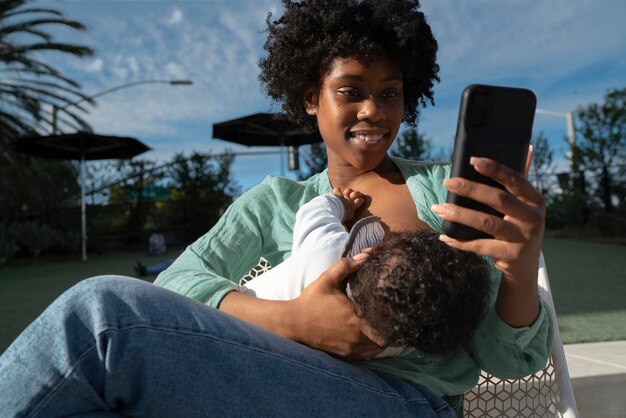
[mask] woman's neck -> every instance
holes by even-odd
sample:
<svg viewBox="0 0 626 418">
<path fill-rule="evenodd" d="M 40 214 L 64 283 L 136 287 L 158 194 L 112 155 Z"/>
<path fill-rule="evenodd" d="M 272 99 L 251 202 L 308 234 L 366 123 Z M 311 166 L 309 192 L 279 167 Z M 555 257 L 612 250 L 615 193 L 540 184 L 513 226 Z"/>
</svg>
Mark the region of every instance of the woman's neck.
<svg viewBox="0 0 626 418">
<path fill-rule="evenodd" d="M 364 170 L 358 168 L 344 162 L 336 162 L 329 159 L 328 170 L 328 176 L 332 186 L 342 189 L 351 188 L 358 189 L 359 185 L 365 185 L 375 181 L 383 179 L 395 183 L 399 180 L 403 182 L 403 179 L 399 170 L 388 155 L 374 169 Z"/>
</svg>

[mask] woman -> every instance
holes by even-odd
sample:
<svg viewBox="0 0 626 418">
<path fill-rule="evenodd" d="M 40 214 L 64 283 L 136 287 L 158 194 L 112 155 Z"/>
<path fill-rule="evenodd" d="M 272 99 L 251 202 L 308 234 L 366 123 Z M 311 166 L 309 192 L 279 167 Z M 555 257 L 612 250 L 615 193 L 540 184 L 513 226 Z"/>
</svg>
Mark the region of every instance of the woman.
<svg viewBox="0 0 626 418">
<path fill-rule="evenodd" d="M 505 186 L 505 192 L 462 179 L 447 179 L 450 167 L 389 158 L 388 153 L 402 121 L 415 124 L 419 105 L 432 100 L 432 84 L 437 80 L 436 43 L 416 0 L 312 0 L 297 2 L 286 0 L 283 17 L 268 23 L 267 57 L 261 60 L 261 82 L 293 119 L 318 127 L 327 147 L 328 170 L 303 182 L 271 177 L 235 201 L 215 227 L 186 250 L 155 282 L 202 303 L 136 280 L 109 277 L 89 280 L 68 291 L 25 331 L 0 360 L 0 403 L 6 402 L 9 411 L 34 416 L 76 415 L 97 410 L 132 416 L 449 416 L 450 409 L 440 396 L 462 415 L 462 394 L 476 383 L 479 367 L 501 377 L 523 376 L 544 366 L 550 351 L 550 324 L 547 312 L 537 297 L 536 274 L 544 224 L 545 202 L 525 178 L 490 160 L 473 158 L 475 169 Z M 361 331 L 363 325 L 339 286 L 345 277 L 358 269 L 363 257 L 341 259 L 292 301 L 265 301 L 238 292 L 236 282 L 263 256 L 275 265 L 288 256 L 295 213 L 299 207 L 317 195 L 331 192 L 333 187 L 360 190 L 366 199 L 352 221 L 371 215 L 380 217 L 386 231 L 440 230 L 442 217 L 491 233 L 496 239 L 460 242 L 441 236 L 448 245 L 493 258 L 493 300 L 469 350 L 453 357 L 439 358 L 414 353 L 398 358 L 366 361 L 384 349 Z M 444 203 L 447 189 L 490 205 L 506 215 L 503 220 Z"/>
</svg>

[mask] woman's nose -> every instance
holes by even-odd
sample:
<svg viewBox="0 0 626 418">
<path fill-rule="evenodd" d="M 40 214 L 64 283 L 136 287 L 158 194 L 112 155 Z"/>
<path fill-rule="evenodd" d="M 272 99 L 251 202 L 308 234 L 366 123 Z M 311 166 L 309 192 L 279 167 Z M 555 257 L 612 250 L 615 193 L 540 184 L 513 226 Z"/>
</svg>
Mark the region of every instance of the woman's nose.
<svg viewBox="0 0 626 418">
<path fill-rule="evenodd" d="M 375 121 L 379 120 L 384 119 L 385 113 L 383 107 L 373 98 L 371 97 L 366 99 L 361 102 L 361 106 L 356 116 L 361 120 L 371 120 Z"/>
</svg>

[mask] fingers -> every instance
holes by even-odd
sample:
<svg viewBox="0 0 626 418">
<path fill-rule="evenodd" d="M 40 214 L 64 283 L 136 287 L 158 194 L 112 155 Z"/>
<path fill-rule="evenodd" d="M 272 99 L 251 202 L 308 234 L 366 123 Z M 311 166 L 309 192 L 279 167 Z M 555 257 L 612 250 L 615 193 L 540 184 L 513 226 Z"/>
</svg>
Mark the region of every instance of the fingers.
<svg viewBox="0 0 626 418">
<path fill-rule="evenodd" d="M 359 269 L 368 257 L 368 253 L 360 253 L 353 257 L 348 257 L 342 258 L 333 264 L 320 276 L 318 280 L 324 283 L 328 286 L 334 288 L 338 287 L 347 277 L 349 275 L 359 270 Z"/>
<path fill-rule="evenodd" d="M 380 249 L 380 245 L 375 246 L 377 247 L 372 247 L 364 248 L 362 251 L 362 253 L 364 253 L 368 255 L 374 254 Z M 358 255 L 354 257 L 356 258 Z"/>
<path fill-rule="evenodd" d="M 345 208 L 345 215 L 343 220 L 341 221 L 345 222 L 353 218 L 355 211 L 365 203 L 365 200 L 363 194 L 350 188 L 342 191 L 339 187 L 333 187 L 333 194 L 341 200 Z"/>
<path fill-rule="evenodd" d="M 525 172 L 525 178 L 528 178 L 530 171 L 531 166 L 533 157 L 533 146 L 531 145 L 529 145 L 528 153 L 526 163 L 525 169 L 524 174 Z"/>
<path fill-rule="evenodd" d="M 460 178 L 445 179 L 443 183 L 449 191 L 460 196 L 466 197 L 486 205 L 505 215 L 525 218 L 529 216 L 529 203 L 519 199 L 513 194 L 505 190 Z M 453 220 L 459 216 L 463 216 L 458 212 L 467 210 L 456 205 L 445 203 L 447 204 L 437 205 L 432 208 L 438 215 L 447 216 L 446 219 Z M 474 222 L 485 223 L 485 227 L 489 228 L 493 228 L 497 227 L 495 219 L 493 220 L 482 218 L 479 220 L 475 218 Z M 541 207 L 536 204 L 531 204 L 530 208 L 538 208 L 536 215 L 540 216 Z M 471 211 L 473 212 L 464 214 L 464 218 L 469 215 L 474 216 L 479 212 Z"/>
<path fill-rule="evenodd" d="M 364 204 L 365 200 L 361 192 L 356 191 L 352 191 L 350 194 L 349 199 L 352 203 L 355 210 L 362 206 Z"/>
<path fill-rule="evenodd" d="M 342 192 L 343 197 L 352 204 L 353 208 L 356 209 L 361 206 L 364 202 L 363 194 L 350 188 L 349 188 Z"/>
<path fill-rule="evenodd" d="M 544 201 L 543 197 L 539 194 L 528 180 L 521 174 L 512 169 L 487 158 L 471 157 L 470 162 L 474 167 L 476 171 L 494 180 L 504 186 L 506 190 L 516 197 L 528 203 L 539 206 Z"/>
<path fill-rule="evenodd" d="M 479 239 L 467 241 L 460 241 L 443 234 L 438 238 L 451 247 L 461 250 L 470 252 L 497 259 L 508 258 L 510 250 L 506 243 L 492 239 Z"/>
<path fill-rule="evenodd" d="M 496 239 L 479 239 L 467 241 L 459 241 L 445 235 L 441 236 L 442 241 L 455 248 L 501 259 L 511 260 L 517 257 L 516 251 L 523 249 L 538 236 L 542 235 L 546 201 L 522 175 L 509 168 L 490 159 L 473 157 L 469 161 L 478 172 L 503 185 L 504 190 L 484 184 L 461 178 L 452 178 L 443 181 L 450 192 L 482 203 L 500 212 L 502 217 L 448 203 L 431 206 L 432 210 L 443 219 L 465 225 L 493 236 Z"/>
<path fill-rule="evenodd" d="M 352 360 L 365 360 L 373 358 L 377 355 L 381 353 L 384 349 L 373 343 L 369 343 L 364 347 L 360 347 L 356 348 L 350 355 L 344 356 L 345 359 Z"/>
<path fill-rule="evenodd" d="M 359 323 L 361 332 L 374 343 L 380 348 L 384 348 L 387 344 L 386 340 L 383 337 L 379 336 L 369 324 L 361 318 Z"/>
<path fill-rule="evenodd" d="M 514 242 L 521 242 L 524 238 L 516 225 L 506 221 L 502 218 L 483 212 L 451 204 L 432 205 L 431 209 L 443 219 L 465 225 L 486 233 L 496 238 L 505 238 L 509 241 Z"/>
<path fill-rule="evenodd" d="M 472 157 L 470 161 L 478 172 L 490 178 L 503 185 L 506 190 L 498 189 L 490 186 L 460 178 L 452 178 L 444 180 L 444 184 L 450 192 L 466 197 L 485 204 L 505 214 L 510 214 L 514 216 L 519 216 L 527 210 L 527 205 L 531 205 L 543 210 L 546 205 L 545 198 L 534 188 L 530 182 L 520 174 L 511 169 L 492 160 L 482 158 Z"/>
<path fill-rule="evenodd" d="M 385 340 L 376 334 L 368 324 L 360 317 L 358 321 L 358 326 L 360 338 L 360 341 L 352 346 L 349 351 L 349 354 L 344 357 L 351 359 L 369 359 L 374 357 L 383 351 L 387 344 Z"/>
</svg>

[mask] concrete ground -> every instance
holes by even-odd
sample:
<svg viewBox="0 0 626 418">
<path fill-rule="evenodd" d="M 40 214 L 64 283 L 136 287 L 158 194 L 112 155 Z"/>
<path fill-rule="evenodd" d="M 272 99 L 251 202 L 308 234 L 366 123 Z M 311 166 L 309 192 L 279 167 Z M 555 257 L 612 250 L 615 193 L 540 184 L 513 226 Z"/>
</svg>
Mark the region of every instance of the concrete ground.
<svg viewBox="0 0 626 418">
<path fill-rule="evenodd" d="M 597 343 L 570 344 L 564 345 L 564 349 L 580 418 L 626 418 L 626 341 L 614 341 Z"/>
</svg>

